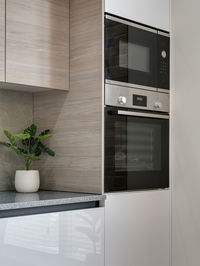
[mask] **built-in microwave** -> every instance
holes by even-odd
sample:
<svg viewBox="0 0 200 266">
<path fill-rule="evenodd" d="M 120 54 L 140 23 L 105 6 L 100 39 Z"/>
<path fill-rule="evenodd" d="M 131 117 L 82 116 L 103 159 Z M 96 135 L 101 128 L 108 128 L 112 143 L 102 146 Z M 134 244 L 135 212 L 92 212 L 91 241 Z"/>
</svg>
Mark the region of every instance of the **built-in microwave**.
<svg viewBox="0 0 200 266">
<path fill-rule="evenodd" d="M 105 83 L 110 84 L 119 85 L 143 89 L 165 92 L 169 92 L 169 78 L 170 56 L 169 41 L 170 43 L 169 33 L 156 29 L 114 16 L 107 14 L 105 16 Z"/>
</svg>

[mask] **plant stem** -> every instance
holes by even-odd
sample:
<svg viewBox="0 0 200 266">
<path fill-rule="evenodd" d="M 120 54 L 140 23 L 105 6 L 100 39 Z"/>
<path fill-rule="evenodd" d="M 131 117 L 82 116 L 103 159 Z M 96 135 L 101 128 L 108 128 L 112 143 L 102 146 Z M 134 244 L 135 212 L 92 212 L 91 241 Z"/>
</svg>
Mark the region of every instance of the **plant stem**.
<svg viewBox="0 0 200 266">
<path fill-rule="evenodd" d="M 31 160 L 29 159 L 25 159 L 25 162 L 26 170 L 30 170 Z"/>
<path fill-rule="evenodd" d="M 28 158 L 25 159 L 25 164 L 26 170 L 30 170 L 31 160 Z M 28 154 L 30 154 L 30 150 L 31 138 L 29 138 L 28 145 L 28 149 L 27 150 Z"/>
</svg>

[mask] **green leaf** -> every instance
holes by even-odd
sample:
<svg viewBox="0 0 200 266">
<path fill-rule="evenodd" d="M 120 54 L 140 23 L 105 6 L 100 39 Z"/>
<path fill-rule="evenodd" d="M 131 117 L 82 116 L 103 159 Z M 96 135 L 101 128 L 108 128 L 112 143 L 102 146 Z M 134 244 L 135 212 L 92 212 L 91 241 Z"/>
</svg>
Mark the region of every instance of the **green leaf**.
<svg viewBox="0 0 200 266">
<path fill-rule="evenodd" d="M 42 152 L 44 152 L 51 156 L 55 156 L 55 152 L 47 147 L 42 143 L 40 141 L 40 146 L 39 146 Z"/>
<path fill-rule="evenodd" d="M 29 159 L 33 161 L 39 160 L 42 159 L 38 156 L 29 156 Z"/>
<path fill-rule="evenodd" d="M 38 138 L 40 140 L 46 139 L 53 136 L 53 134 L 48 134 L 44 135 L 40 135 L 35 138 Z"/>
<path fill-rule="evenodd" d="M 11 147 L 17 154 L 25 156 L 27 154 L 21 150 L 21 149 L 16 146 L 12 146 L 11 144 Z"/>
<path fill-rule="evenodd" d="M 34 137 L 36 133 L 37 129 L 37 126 L 34 124 L 33 124 L 24 130 L 24 134 L 30 134 L 30 136 Z"/>
<path fill-rule="evenodd" d="M 31 153 L 35 153 L 36 150 L 39 144 L 40 140 L 38 139 L 31 138 L 31 142 L 29 143 L 31 143 L 29 151 Z"/>
<path fill-rule="evenodd" d="M 28 146 L 29 144 L 29 140 L 31 139 L 24 139 L 23 138 L 22 143 L 24 146 Z"/>
<path fill-rule="evenodd" d="M 47 147 L 46 153 L 51 156 L 54 157 L 55 156 L 55 152 L 52 150 L 48 148 Z"/>
<path fill-rule="evenodd" d="M 39 134 L 41 135 L 39 136 L 46 135 L 50 132 L 50 129 L 47 129 L 43 131 Z"/>
<path fill-rule="evenodd" d="M 15 146 L 11 146 L 11 147 L 17 154 L 21 155 L 25 158 L 33 161 L 40 160 L 40 157 L 38 156 L 32 156 L 27 153 L 27 152 L 22 149 Z"/>
<path fill-rule="evenodd" d="M 23 140 L 28 139 L 31 137 L 30 134 L 26 133 L 27 134 L 13 134 L 13 136 L 19 138 Z"/>
<path fill-rule="evenodd" d="M 40 156 L 42 152 L 42 151 L 38 146 L 37 149 L 35 151 L 35 156 Z"/>
<path fill-rule="evenodd" d="M 10 147 L 11 145 L 11 144 L 4 142 L 0 141 L 0 144 L 6 147 Z"/>
<path fill-rule="evenodd" d="M 4 130 L 4 133 L 6 137 L 10 140 L 10 142 L 13 146 L 17 146 L 17 143 L 15 137 L 10 133 L 6 130 Z"/>
</svg>

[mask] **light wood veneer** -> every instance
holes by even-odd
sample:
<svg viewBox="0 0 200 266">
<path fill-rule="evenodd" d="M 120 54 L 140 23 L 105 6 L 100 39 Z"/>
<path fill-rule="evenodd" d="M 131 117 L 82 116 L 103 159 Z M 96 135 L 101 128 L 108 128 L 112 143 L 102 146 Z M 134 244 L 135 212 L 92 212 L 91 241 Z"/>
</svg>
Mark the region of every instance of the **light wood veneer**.
<svg viewBox="0 0 200 266">
<path fill-rule="evenodd" d="M 6 82 L 20 84 L 59 89 L 68 90 L 69 86 L 69 0 L 17 0 L 7 0 L 6 3 Z M 0 0 L 1 5 L 4 3 Z"/>
<path fill-rule="evenodd" d="M 0 0 L 0 81 L 5 81 L 5 0 Z"/>
<path fill-rule="evenodd" d="M 103 81 L 102 74 L 102 51 L 103 9 L 101 0 L 72 0 L 70 3 L 70 91 L 67 93 L 55 91 L 37 93 L 34 97 L 34 121 L 38 124 L 40 129 L 48 128 L 53 129 L 54 137 L 48 140 L 51 147 L 56 153 L 56 158 L 46 157 L 39 165 L 41 176 L 41 189 L 76 191 L 92 193 L 102 193 L 102 184 L 103 180 L 102 175 L 102 113 Z"/>
</svg>

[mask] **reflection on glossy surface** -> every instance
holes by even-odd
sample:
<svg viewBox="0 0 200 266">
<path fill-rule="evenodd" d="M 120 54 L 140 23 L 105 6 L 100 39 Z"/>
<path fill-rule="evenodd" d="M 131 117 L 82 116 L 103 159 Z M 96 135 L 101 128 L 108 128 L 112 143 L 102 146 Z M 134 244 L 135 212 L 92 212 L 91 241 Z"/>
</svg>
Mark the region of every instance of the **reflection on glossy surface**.
<svg viewBox="0 0 200 266">
<path fill-rule="evenodd" d="M 0 219 L 0 265 L 5 266 L 33 266 L 31 265 L 40 266 L 52 265 L 59 266 L 104 266 L 104 208 L 95 208 L 94 209 L 80 210 L 56 213 L 45 214 L 28 216 L 12 218 Z"/>
</svg>

